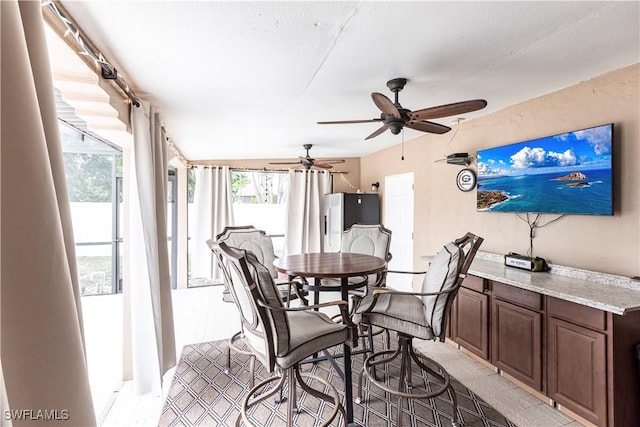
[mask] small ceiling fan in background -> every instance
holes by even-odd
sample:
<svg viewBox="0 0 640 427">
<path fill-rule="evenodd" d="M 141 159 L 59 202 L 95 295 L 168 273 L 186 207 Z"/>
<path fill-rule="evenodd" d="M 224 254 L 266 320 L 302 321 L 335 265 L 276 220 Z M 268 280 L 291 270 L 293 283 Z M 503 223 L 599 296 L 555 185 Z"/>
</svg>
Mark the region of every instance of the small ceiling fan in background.
<svg viewBox="0 0 640 427">
<path fill-rule="evenodd" d="M 371 96 L 375 104 L 381 111 L 380 118 L 360 120 L 334 121 L 326 121 L 316 122 L 320 124 L 343 124 L 380 122 L 384 125 L 364 139 L 367 140 L 376 137 L 389 129 L 393 135 L 400 133 L 404 126 L 419 131 L 437 134 L 443 134 L 451 130 L 450 127 L 426 120 L 462 114 L 482 109 L 487 105 L 486 100 L 480 99 L 471 100 L 431 107 L 414 111 L 402 107 L 398 100 L 398 94 L 404 87 L 407 82 L 406 78 L 395 78 L 387 82 L 387 86 L 395 95 L 395 102 L 391 101 L 388 97 L 380 93 L 373 92 Z"/>
<path fill-rule="evenodd" d="M 304 144 L 303 147 L 306 151 L 306 156 L 300 156 L 298 162 L 271 162 L 268 164 L 275 165 L 299 165 L 303 167 L 307 170 L 309 170 L 313 167 L 324 169 L 331 169 L 333 164 L 338 164 L 345 163 L 345 159 L 315 159 L 309 156 L 309 151 L 312 147 L 312 144 Z"/>
</svg>

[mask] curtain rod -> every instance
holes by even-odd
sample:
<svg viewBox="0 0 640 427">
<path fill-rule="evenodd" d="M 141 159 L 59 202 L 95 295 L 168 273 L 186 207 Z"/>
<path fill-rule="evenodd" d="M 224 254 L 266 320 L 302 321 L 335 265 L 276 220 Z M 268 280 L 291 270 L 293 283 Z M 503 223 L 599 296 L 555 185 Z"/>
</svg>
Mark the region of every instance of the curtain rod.
<svg viewBox="0 0 640 427">
<path fill-rule="evenodd" d="M 113 81 L 130 100 L 135 107 L 140 107 L 140 102 L 138 98 L 131 89 L 129 85 L 119 76 L 115 67 L 99 52 L 80 28 L 60 3 L 58 0 L 51 0 L 43 3 L 43 6 L 47 6 L 54 16 L 63 24 L 66 29 L 64 36 L 68 34 L 72 34 L 77 44 L 83 50 L 79 54 L 89 56 L 101 69 L 101 75 L 104 79 Z"/>
<path fill-rule="evenodd" d="M 298 172 L 304 172 L 307 170 L 297 169 L 283 169 L 261 168 L 237 167 L 233 167 L 229 166 L 229 169 L 233 171 L 261 172 L 281 172 L 283 173 L 291 171 Z M 224 165 L 214 165 L 206 163 L 194 162 L 189 162 L 190 167 L 193 168 L 197 166 L 212 167 L 221 167 Z M 322 172 L 327 172 L 333 174 L 349 174 L 345 171 L 319 171 Z"/>
</svg>

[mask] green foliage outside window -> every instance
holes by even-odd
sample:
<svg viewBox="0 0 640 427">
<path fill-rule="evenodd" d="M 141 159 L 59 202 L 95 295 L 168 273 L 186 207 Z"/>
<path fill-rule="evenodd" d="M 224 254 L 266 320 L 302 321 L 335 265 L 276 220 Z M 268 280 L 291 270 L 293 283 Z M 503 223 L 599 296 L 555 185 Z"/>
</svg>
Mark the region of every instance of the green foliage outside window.
<svg viewBox="0 0 640 427">
<path fill-rule="evenodd" d="M 238 202 L 241 190 L 250 182 L 249 176 L 245 173 L 241 172 L 232 172 L 231 177 L 232 175 L 232 197 L 234 202 Z"/>
<path fill-rule="evenodd" d="M 114 156 L 112 155 L 81 153 L 64 153 L 64 160 L 68 191 L 71 202 L 111 202 L 112 192 L 112 172 Z"/>
</svg>

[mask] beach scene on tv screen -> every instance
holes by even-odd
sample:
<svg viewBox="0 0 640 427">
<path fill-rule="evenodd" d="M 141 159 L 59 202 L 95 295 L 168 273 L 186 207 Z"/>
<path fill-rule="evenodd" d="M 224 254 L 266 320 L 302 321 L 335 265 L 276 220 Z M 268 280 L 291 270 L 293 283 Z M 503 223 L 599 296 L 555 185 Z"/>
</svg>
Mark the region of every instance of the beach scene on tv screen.
<svg viewBox="0 0 640 427">
<path fill-rule="evenodd" d="M 478 151 L 478 176 L 477 207 L 478 211 L 608 215 L 612 215 L 612 179 L 611 166 L 612 124 L 595 127 Z"/>
</svg>

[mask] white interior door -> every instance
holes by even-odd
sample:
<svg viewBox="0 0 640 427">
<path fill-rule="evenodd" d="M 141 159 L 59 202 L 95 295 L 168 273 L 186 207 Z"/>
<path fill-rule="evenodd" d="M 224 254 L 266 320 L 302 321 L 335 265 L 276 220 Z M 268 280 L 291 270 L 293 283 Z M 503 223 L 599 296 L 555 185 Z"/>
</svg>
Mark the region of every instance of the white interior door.
<svg viewBox="0 0 640 427">
<path fill-rule="evenodd" d="M 384 226 L 392 231 L 390 250 L 392 257 L 388 267 L 393 270 L 413 271 L 413 240 L 414 214 L 414 172 L 402 174 L 385 176 L 384 199 Z M 398 274 L 388 274 L 386 285 L 401 291 L 412 291 L 413 275 Z"/>
</svg>

